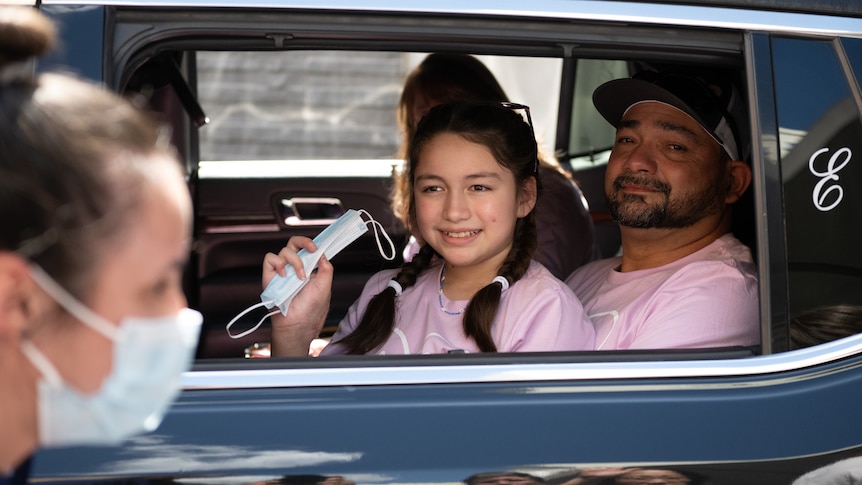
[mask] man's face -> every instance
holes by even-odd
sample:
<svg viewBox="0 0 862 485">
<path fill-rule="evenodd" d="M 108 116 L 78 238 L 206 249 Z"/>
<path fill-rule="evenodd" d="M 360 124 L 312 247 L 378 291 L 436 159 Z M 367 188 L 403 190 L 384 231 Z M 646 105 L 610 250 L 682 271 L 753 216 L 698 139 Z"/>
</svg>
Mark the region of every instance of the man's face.
<svg viewBox="0 0 862 485">
<path fill-rule="evenodd" d="M 605 182 L 605 188 L 611 214 L 621 225 L 638 228 L 683 228 L 691 226 L 705 217 L 718 214 L 724 209 L 729 182 L 720 146 L 708 135 L 696 121 L 678 109 L 656 102 L 644 102 L 633 106 L 625 113 L 617 131 L 615 143 L 609 160 Z"/>
</svg>

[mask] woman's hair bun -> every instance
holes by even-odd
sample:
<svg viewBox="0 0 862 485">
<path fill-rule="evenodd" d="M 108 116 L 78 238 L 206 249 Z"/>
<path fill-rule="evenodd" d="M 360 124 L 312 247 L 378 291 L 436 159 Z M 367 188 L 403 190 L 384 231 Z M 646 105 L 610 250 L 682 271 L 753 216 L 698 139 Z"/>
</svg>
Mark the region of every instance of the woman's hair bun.
<svg viewBox="0 0 862 485">
<path fill-rule="evenodd" d="M 40 56 L 47 52 L 54 44 L 56 37 L 56 31 L 52 22 L 35 8 L 22 6 L 0 6 L 0 69 L 14 63 L 24 61 L 30 58 Z"/>
</svg>

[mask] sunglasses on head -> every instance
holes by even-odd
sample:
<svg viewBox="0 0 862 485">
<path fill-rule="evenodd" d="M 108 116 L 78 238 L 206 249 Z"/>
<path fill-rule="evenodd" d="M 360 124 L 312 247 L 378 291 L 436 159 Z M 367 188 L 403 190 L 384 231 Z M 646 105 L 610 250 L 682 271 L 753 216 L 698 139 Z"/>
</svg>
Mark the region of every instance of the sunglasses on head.
<svg viewBox="0 0 862 485">
<path fill-rule="evenodd" d="M 501 107 L 512 110 L 522 110 L 525 112 L 526 120 L 530 128 L 533 139 L 535 139 L 535 133 L 530 111 L 530 107 L 526 105 L 517 103 L 509 102 L 501 102 L 500 105 Z M 537 174 L 538 166 L 538 157 L 535 162 L 533 172 Z"/>
</svg>

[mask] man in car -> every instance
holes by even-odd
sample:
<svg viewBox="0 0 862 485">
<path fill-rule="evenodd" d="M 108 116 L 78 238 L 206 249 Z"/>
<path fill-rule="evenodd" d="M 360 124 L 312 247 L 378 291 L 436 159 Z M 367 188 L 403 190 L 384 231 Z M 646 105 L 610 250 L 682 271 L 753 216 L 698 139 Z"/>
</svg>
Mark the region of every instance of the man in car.
<svg viewBox="0 0 862 485">
<path fill-rule="evenodd" d="M 596 327 L 596 350 L 694 348 L 759 345 L 758 295 L 755 268 L 750 250 L 731 234 L 731 209 L 751 183 L 751 168 L 741 160 L 739 137 L 728 109 L 735 94 L 729 85 L 721 91 L 689 76 L 650 74 L 611 81 L 597 88 L 592 98 L 597 109 L 618 130 L 606 172 L 605 189 L 611 213 L 621 228 L 622 256 L 596 261 L 576 270 L 566 281 L 582 302 Z"/>
</svg>

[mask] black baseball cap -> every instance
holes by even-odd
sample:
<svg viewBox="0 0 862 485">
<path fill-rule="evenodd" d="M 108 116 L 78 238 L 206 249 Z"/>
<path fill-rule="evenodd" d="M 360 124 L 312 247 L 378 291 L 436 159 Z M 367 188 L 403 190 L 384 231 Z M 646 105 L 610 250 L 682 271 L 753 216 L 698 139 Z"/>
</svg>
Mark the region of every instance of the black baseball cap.
<svg viewBox="0 0 862 485">
<path fill-rule="evenodd" d="M 733 100 L 722 101 L 706 84 L 690 76 L 678 74 L 658 74 L 654 72 L 645 72 L 631 78 L 612 80 L 601 85 L 593 92 L 593 102 L 598 111 L 608 122 L 617 127 L 628 109 L 641 102 L 654 101 L 674 107 L 687 114 L 701 125 L 704 129 L 723 149 L 732 160 L 740 160 L 741 149 L 735 123 L 728 111 Z M 731 94 L 726 98 L 733 98 L 732 86 L 725 90 Z"/>
</svg>

